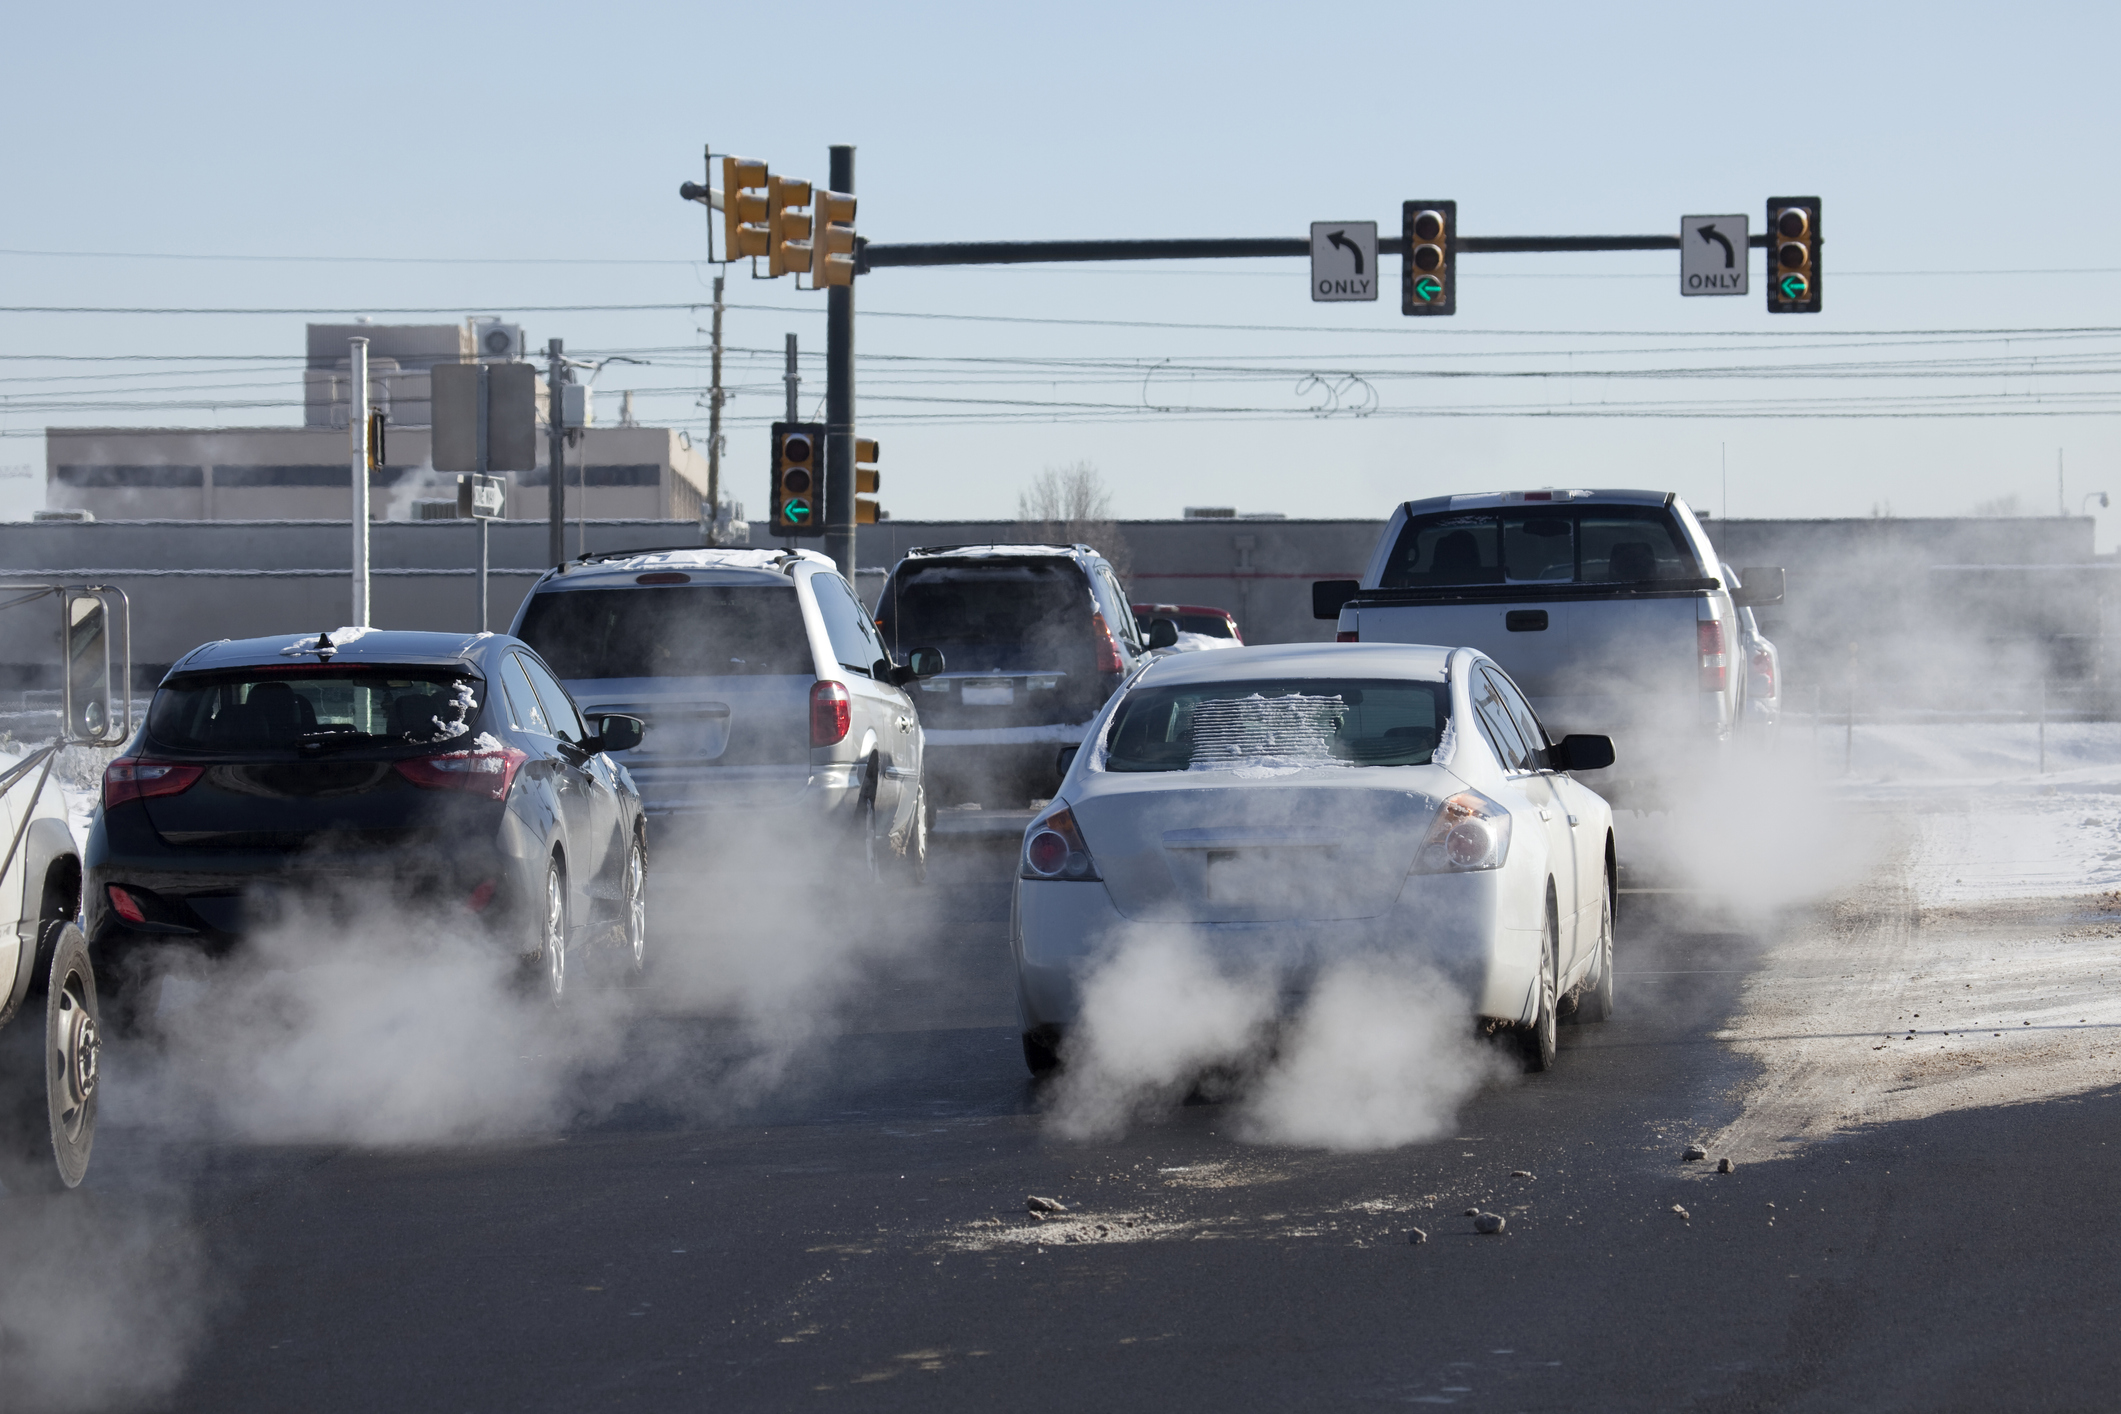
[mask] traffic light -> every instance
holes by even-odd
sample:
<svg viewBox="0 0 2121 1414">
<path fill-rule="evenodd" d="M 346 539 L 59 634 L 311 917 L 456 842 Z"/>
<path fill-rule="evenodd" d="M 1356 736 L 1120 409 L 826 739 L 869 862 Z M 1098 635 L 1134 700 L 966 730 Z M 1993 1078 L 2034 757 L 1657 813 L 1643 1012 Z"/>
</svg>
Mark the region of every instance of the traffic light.
<svg viewBox="0 0 2121 1414">
<path fill-rule="evenodd" d="M 880 520 L 879 502 L 872 498 L 880 488 L 880 475 L 874 463 L 879 460 L 879 443 L 871 439 L 857 438 L 854 442 L 856 509 L 856 524 L 874 524 Z"/>
<path fill-rule="evenodd" d="M 811 243 L 810 275 L 812 289 L 851 284 L 855 273 L 856 234 L 854 229 L 856 198 L 849 194 L 820 190 L 816 195 L 812 209 L 814 227 Z"/>
<path fill-rule="evenodd" d="M 766 227 L 768 209 L 765 191 L 770 180 L 766 164 L 749 159 L 725 156 L 723 160 L 723 201 L 726 258 L 730 260 L 767 255 L 769 251 Z"/>
<path fill-rule="evenodd" d="M 769 254 L 768 275 L 774 277 L 793 272 L 808 272 L 811 265 L 810 239 L 812 226 L 810 213 L 805 209 L 811 202 L 811 183 L 801 180 L 773 177 L 768 182 L 767 204 L 768 208 Z"/>
<path fill-rule="evenodd" d="M 824 432 L 823 424 L 775 422 L 771 434 L 772 463 L 771 498 L 773 534 L 783 536 L 811 536 L 824 534 L 823 460 Z"/>
<path fill-rule="evenodd" d="M 1770 198 L 1767 204 L 1767 227 L 1770 243 L 1767 308 L 1772 313 L 1815 313 L 1821 310 L 1820 246 L 1820 199 L 1816 197 Z"/>
<path fill-rule="evenodd" d="M 1408 201 L 1403 203 L 1403 230 L 1405 242 L 1402 309 L 1404 315 L 1455 315 L 1455 275 L 1456 201 L 1446 201 Z"/>
</svg>

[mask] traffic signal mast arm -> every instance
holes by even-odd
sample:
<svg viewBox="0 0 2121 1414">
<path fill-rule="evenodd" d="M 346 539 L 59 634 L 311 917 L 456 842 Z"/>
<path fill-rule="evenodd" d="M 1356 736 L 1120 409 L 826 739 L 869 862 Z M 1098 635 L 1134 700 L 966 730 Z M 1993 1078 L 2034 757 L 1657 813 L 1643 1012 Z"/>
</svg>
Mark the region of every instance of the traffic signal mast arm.
<svg viewBox="0 0 2121 1414">
<path fill-rule="evenodd" d="M 862 271 L 899 267 L 1025 263 L 1184 259 L 1309 257 L 1309 238 L 1184 238 L 1178 239 L 895 243 L 859 242 L 857 267 Z M 1681 249 L 1678 235 L 1614 235 L 1610 236 L 1458 236 L 1457 250 L 1467 253 L 1595 252 Z M 1379 255 L 1404 257 L 1408 245 L 1403 237 L 1379 237 Z M 1748 244 L 1765 248 L 1770 242 L 1764 233 L 1754 233 Z"/>
</svg>

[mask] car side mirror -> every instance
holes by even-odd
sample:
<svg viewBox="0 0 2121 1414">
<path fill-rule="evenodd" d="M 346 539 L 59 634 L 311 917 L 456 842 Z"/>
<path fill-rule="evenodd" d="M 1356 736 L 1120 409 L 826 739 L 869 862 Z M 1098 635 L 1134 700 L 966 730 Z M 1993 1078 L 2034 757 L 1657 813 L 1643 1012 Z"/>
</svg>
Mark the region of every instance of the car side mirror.
<svg viewBox="0 0 2121 1414">
<path fill-rule="evenodd" d="M 1147 647 L 1152 650 L 1175 647 L 1178 641 L 1178 628 L 1175 622 L 1167 618 L 1156 618 L 1149 621 L 1147 640 Z"/>
<path fill-rule="evenodd" d="M 99 592 L 61 593 L 64 663 L 63 738 L 69 742 L 103 743 L 119 737 L 110 631 L 111 621 L 108 605 Z"/>
<path fill-rule="evenodd" d="M 1549 763 L 1552 769 L 1572 772 L 1604 769 L 1613 765 L 1615 758 L 1614 746 L 1610 737 L 1602 735 L 1572 734 L 1548 749 Z"/>
<path fill-rule="evenodd" d="M 1312 605 L 1314 618 L 1322 620 L 1336 620 L 1345 604 L 1359 593 L 1360 585 L 1358 580 L 1324 580 L 1314 582 L 1312 586 Z"/>
<path fill-rule="evenodd" d="M 1786 587 L 1786 573 L 1782 567 L 1746 567 L 1739 572 L 1740 586 L 1732 589 L 1732 600 L 1736 607 L 1757 607 L 1778 605 L 1784 602 Z"/>
<path fill-rule="evenodd" d="M 1056 757 L 1056 774 L 1065 777 L 1072 765 L 1080 749 L 1079 744 L 1071 744 L 1059 748 Z"/>
<path fill-rule="evenodd" d="M 945 657 L 941 651 L 931 646 L 922 646 L 910 650 L 905 663 L 893 667 L 890 672 L 890 679 L 894 685 L 902 686 L 917 679 L 931 678 L 945 671 Z"/>
<path fill-rule="evenodd" d="M 623 752 L 637 747 L 643 739 L 646 725 L 639 717 L 610 713 L 599 718 L 599 736 L 590 745 L 595 752 Z"/>
</svg>

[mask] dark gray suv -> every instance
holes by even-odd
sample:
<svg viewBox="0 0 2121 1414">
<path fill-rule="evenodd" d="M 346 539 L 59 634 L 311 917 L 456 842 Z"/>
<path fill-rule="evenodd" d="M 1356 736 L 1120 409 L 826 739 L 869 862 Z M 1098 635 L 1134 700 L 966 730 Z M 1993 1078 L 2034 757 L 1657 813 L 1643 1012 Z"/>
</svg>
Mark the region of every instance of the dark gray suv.
<svg viewBox="0 0 2121 1414">
<path fill-rule="evenodd" d="M 1089 545 L 993 544 L 915 548 L 892 569 L 878 601 L 876 621 L 895 657 L 915 646 L 939 649 L 948 670 L 922 681 L 915 693 L 926 734 L 929 798 L 938 806 L 965 803 L 1009 810 L 1052 795 L 1059 781 L 1059 748 L 1080 743 L 1087 723 L 1120 682 L 1150 650 L 1110 564 Z"/>
</svg>

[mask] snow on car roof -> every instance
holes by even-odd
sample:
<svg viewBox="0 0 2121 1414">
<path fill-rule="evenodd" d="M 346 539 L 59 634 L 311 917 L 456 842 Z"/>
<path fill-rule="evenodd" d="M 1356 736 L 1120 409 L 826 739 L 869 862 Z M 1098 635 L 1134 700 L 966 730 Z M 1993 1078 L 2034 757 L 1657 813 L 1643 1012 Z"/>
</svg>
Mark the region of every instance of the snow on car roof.
<svg viewBox="0 0 2121 1414">
<path fill-rule="evenodd" d="M 979 544 L 915 547 L 907 552 L 908 557 L 997 557 L 1020 558 L 1039 556 L 1070 557 L 1078 553 L 1097 555 L 1097 551 L 1085 544 L 1061 545 L 1038 543 L 1016 544 Z"/>
<path fill-rule="evenodd" d="M 573 562 L 562 572 L 552 572 L 537 586 L 538 592 L 579 588 L 609 588 L 619 583 L 632 583 L 639 574 L 651 572 L 743 572 L 780 577 L 783 565 L 791 558 L 828 567 L 834 562 L 816 551 L 707 547 L 658 550 L 596 558 L 585 562 Z"/>
<path fill-rule="evenodd" d="M 1137 682 L 1167 685 L 1268 677 L 1402 677 L 1440 681 L 1445 677 L 1448 658 L 1455 649 L 1427 644 L 1286 644 L 1229 648 L 1211 653 L 1181 653 L 1158 659 Z"/>
<path fill-rule="evenodd" d="M 1675 493 L 1632 489 L 1549 488 L 1507 491 L 1492 491 L 1441 496 L 1408 501 L 1404 508 L 1410 515 L 1458 509 L 1499 507 L 1526 503 L 1660 505 L 1666 504 Z"/>
<path fill-rule="evenodd" d="M 170 674 L 223 668 L 286 664 L 289 660 L 339 663 L 372 663 L 429 666 L 462 663 L 478 643 L 495 635 L 480 633 L 386 630 L 337 626 L 326 630 L 212 642 L 193 649 L 172 666 Z M 332 641 L 328 651 L 319 652 L 320 635 Z"/>
</svg>

